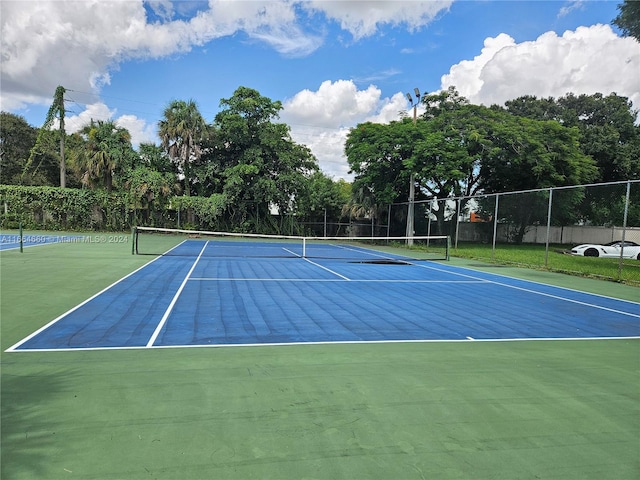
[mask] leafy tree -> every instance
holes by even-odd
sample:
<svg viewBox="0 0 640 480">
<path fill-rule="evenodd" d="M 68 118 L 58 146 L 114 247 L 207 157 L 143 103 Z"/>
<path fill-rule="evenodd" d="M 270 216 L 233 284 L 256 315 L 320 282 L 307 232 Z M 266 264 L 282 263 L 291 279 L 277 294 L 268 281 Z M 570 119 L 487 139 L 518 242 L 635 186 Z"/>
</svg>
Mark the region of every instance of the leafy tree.
<svg viewBox="0 0 640 480">
<path fill-rule="evenodd" d="M 495 122 L 492 130 L 489 134 L 492 145 L 491 153 L 483 158 L 480 171 L 483 191 L 489 193 L 535 189 L 558 186 L 575 185 L 591 181 L 596 176 L 596 169 L 591 159 L 579 150 L 579 133 L 577 128 L 567 128 L 555 121 L 541 121 L 504 114 L 501 122 Z M 544 193 L 529 196 L 526 202 L 515 196 L 507 196 L 501 199 L 501 216 L 514 226 L 513 238 L 517 243 L 521 242 L 528 226 L 545 219 L 547 197 Z M 565 196 L 564 205 L 558 205 L 557 219 L 571 217 L 571 213 L 579 202 L 582 195 L 579 191 L 574 197 Z"/>
<path fill-rule="evenodd" d="M 359 125 L 348 135 L 345 150 L 352 172 L 356 174 L 352 191 L 360 197 L 356 205 L 369 205 L 375 212 L 390 203 L 405 202 L 408 197 L 410 176 L 413 172 L 417 185 L 416 200 L 449 198 L 453 196 L 470 195 L 479 189 L 479 152 L 484 148 L 478 131 L 482 123 L 482 115 L 488 115 L 492 112 L 484 107 L 471 106 L 466 99 L 458 95 L 454 87 L 437 95 L 425 95 L 422 100 L 426 105 L 426 114 L 415 123 L 406 118 L 386 125 L 368 123 Z M 440 209 L 435 213 L 440 228 L 444 230 L 445 209 Z"/>
<path fill-rule="evenodd" d="M 83 185 L 92 187 L 101 186 L 110 191 L 114 186 L 114 178 L 133 167 L 135 155 L 131 145 L 131 136 L 125 128 L 117 126 L 114 121 L 92 121 L 81 130 L 81 134 L 86 142 L 83 150 L 79 152 L 78 165 L 82 172 L 81 178 Z"/>
<path fill-rule="evenodd" d="M 159 123 L 159 134 L 164 148 L 178 167 L 179 172 L 184 176 L 184 194 L 187 196 L 191 195 L 192 185 L 192 163 L 197 162 L 202 154 L 202 142 L 206 139 L 208 127 L 196 104 L 193 100 L 186 101 L 174 100 L 164 109 L 164 117 Z"/>
<path fill-rule="evenodd" d="M 487 137 L 488 125 L 492 124 L 495 113 L 484 107 L 471 105 L 465 102 L 456 102 L 451 108 L 440 110 L 437 116 L 431 118 L 424 124 L 425 134 L 422 139 L 416 143 L 414 161 L 411 167 L 416 171 L 420 188 L 430 199 L 441 200 L 452 197 L 462 197 L 474 195 L 481 188 L 480 179 L 480 164 L 484 155 L 491 150 L 491 142 Z M 449 208 L 439 208 L 433 212 L 430 207 L 427 216 L 435 217 L 439 233 L 454 233 L 455 225 L 452 221 L 447 232 L 446 220 L 456 220 Z M 462 199 L 461 209 L 465 209 L 468 200 Z M 418 217 L 415 221 L 425 220 Z"/>
<path fill-rule="evenodd" d="M 505 102 L 505 107 L 508 112 L 514 115 L 539 120 L 554 120 L 561 121 L 562 117 L 562 107 L 553 97 L 543 98 L 538 98 L 532 95 L 527 95 Z"/>
<path fill-rule="evenodd" d="M 426 120 L 437 117 L 447 112 L 452 112 L 458 110 L 462 107 L 469 104 L 469 100 L 460 95 L 455 86 L 451 86 L 447 89 L 433 94 L 426 94 L 421 97 L 421 102 L 425 108 L 425 112 L 422 116 Z"/>
<path fill-rule="evenodd" d="M 335 181 L 320 171 L 316 171 L 307 179 L 305 191 L 296 198 L 297 213 L 308 222 L 323 222 L 325 217 L 331 221 L 339 220 L 344 206 L 349 202 L 351 195 L 351 185 L 342 179 Z"/>
<path fill-rule="evenodd" d="M 640 42 L 640 3 L 636 0 L 624 0 L 623 3 L 618 5 L 619 15 L 611 22 L 621 29 L 624 36 L 629 36 L 633 37 Z"/>
<path fill-rule="evenodd" d="M 177 175 L 176 167 L 167 153 L 162 147 L 154 144 L 146 143 L 141 143 L 138 148 L 139 160 L 141 164 L 162 173 L 172 173 Z"/>
<path fill-rule="evenodd" d="M 163 148 L 154 144 L 144 143 L 139 145 L 138 156 L 135 163 L 125 174 L 126 178 L 125 185 L 136 216 L 136 223 L 156 225 L 162 226 L 162 217 L 160 213 L 168 208 L 171 196 L 179 190 L 175 165 Z"/>
<path fill-rule="evenodd" d="M 532 189 L 568 185 L 574 185 L 593 180 L 596 174 L 592 160 L 581 152 L 579 146 L 579 133 L 577 128 L 567 128 L 555 121 L 538 121 L 520 117 L 501 115 L 502 119 L 493 123 L 493 128 L 487 133 L 491 142 L 491 150 L 483 156 L 481 170 L 483 190 L 487 193 Z"/>
<path fill-rule="evenodd" d="M 419 134 L 419 128 L 414 125 L 412 120 L 404 118 L 399 121 L 394 121 L 388 124 L 378 124 L 370 122 L 360 124 L 348 133 L 345 145 L 345 152 L 350 168 L 350 172 L 356 174 L 352 186 L 352 199 L 343 214 L 356 217 L 368 215 L 376 219 L 381 218 L 390 203 L 406 202 L 409 195 L 409 186 L 411 175 L 408 165 L 412 157 L 414 144 Z M 398 212 L 397 223 L 405 220 L 399 216 L 407 212 Z M 425 122 L 419 121 L 418 126 Z"/>
<path fill-rule="evenodd" d="M 130 206 L 136 214 L 136 220 L 140 220 L 142 223 L 155 225 L 160 220 L 154 217 L 154 213 L 160 212 L 168 207 L 170 197 L 173 192 L 174 182 L 175 177 L 170 173 L 164 173 L 145 165 L 139 165 L 127 172 L 125 187 L 128 189 L 129 197 L 132 203 Z M 142 218 L 138 219 L 138 212 L 142 212 Z"/>
<path fill-rule="evenodd" d="M 20 183 L 21 175 L 25 168 L 30 154 L 31 149 L 35 143 L 37 135 L 37 130 L 28 124 L 24 118 L 20 116 L 5 112 L 0 112 L 0 171 L 1 183 L 6 184 L 16 184 Z M 49 172 L 49 168 L 40 170 L 40 181 L 34 182 L 33 179 L 27 183 L 50 184 Z M 29 177 L 33 176 L 33 172 L 29 172 Z"/>
<path fill-rule="evenodd" d="M 277 206 L 282 219 L 287 213 L 295 211 L 295 203 L 304 191 L 308 176 L 318 169 L 317 162 L 308 148 L 292 141 L 288 125 L 273 122 L 282 108 L 281 103 L 262 96 L 255 90 L 245 87 L 239 87 L 231 98 L 221 100 L 220 104 L 223 109 L 216 115 L 213 127 L 214 131 L 205 163 L 209 173 L 207 181 L 225 195 L 232 227 L 246 230 L 259 229 L 258 218 L 270 218 L 269 212 L 271 205 Z"/>
<path fill-rule="evenodd" d="M 370 204 L 386 204 L 405 200 L 408 195 L 408 189 L 403 186 L 409 181 L 409 174 L 405 169 L 405 163 L 410 157 L 412 152 L 408 136 L 411 121 L 406 118 L 399 122 L 392 122 L 388 125 L 369 122 L 360 124 L 349 132 L 345 144 L 345 150 L 351 173 L 355 174 L 353 185 L 353 192 L 361 191 L 360 197 L 371 197 Z"/>
<path fill-rule="evenodd" d="M 488 136 L 494 122 L 499 121 L 494 111 L 485 107 L 462 103 L 455 109 L 442 110 L 439 115 L 431 118 L 424 125 L 424 134 L 421 140 L 417 142 L 415 160 L 411 165 L 416 167 L 421 179 L 421 187 L 426 190 L 430 198 L 445 198 L 453 196 L 468 196 L 477 193 L 480 184 L 479 169 L 481 159 L 491 151 L 491 140 Z"/>
<path fill-rule="evenodd" d="M 631 102 L 626 98 L 613 93 L 607 96 L 599 94 L 577 96 L 571 93 L 556 100 L 552 98 L 540 99 L 533 96 L 522 97 L 505 103 L 507 111 L 515 115 L 538 120 L 555 120 L 565 126 L 579 128 L 579 146 L 583 153 L 590 156 L 595 160 L 599 172 L 594 181 L 609 182 L 640 178 L 640 163 L 636 159 L 640 157 L 640 127 L 636 125 L 637 111 L 633 110 Z"/>
<path fill-rule="evenodd" d="M 570 94 L 557 100 L 563 109 L 561 121 L 565 124 L 578 127 L 580 134 L 580 145 L 584 153 L 591 156 L 596 162 L 599 169 L 598 181 L 607 182 L 640 178 L 640 164 L 637 160 L 640 156 L 639 142 L 640 138 L 640 128 L 635 123 L 637 119 L 637 111 L 633 110 L 631 102 L 625 97 L 618 96 L 614 92 L 606 97 L 599 93 L 592 95 L 581 95 L 577 96 Z"/>
<path fill-rule="evenodd" d="M 472 195 L 483 191 L 488 193 L 530 189 L 552 186 L 576 184 L 594 179 L 595 170 L 590 159 L 580 151 L 578 142 L 579 132 L 577 128 L 568 128 L 555 121 L 534 120 L 512 115 L 498 107 L 488 108 L 470 104 L 453 89 L 436 95 L 422 97 L 428 108 L 423 118 L 414 123 L 407 119 L 385 125 L 363 124 L 351 131 L 347 139 L 345 150 L 351 169 L 356 175 L 353 192 L 361 197 L 359 203 L 375 209 L 375 205 L 404 201 L 409 177 L 413 173 L 419 186 L 417 198 L 442 199 Z M 521 239 L 527 226 L 532 219 L 527 211 L 510 213 L 511 221 L 519 226 L 516 236 Z M 446 208 L 440 208 L 429 215 L 436 215 L 440 233 L 445 233 Z"/>
<path fill-rule="evenodd" d="M 627 98 L 613 93 L 607 96 L 598 93 L 591 95 L 579 95 L 569 94 L 556 100 L 552 98 L 540 99 L 533 97 L 522 97 L 506 103 L 506 107 L 509 112 L 535 119 L 556 120 L 563 125 L 576 128 L 579 133 L 578 141 L 581 152 L 593 158 L 597 167 L 597 174 L 587 181 L 600 182 L 614 182 L 640 178 L 640 127 L 636 123 L 638 113 Z M 622 224 L 622 209 L 625 199 L 621 196 L 612 197 L 607 189 L 586 189 L 584 202 L 575 213 L 581 217 L 582 221 L 588 221 L 600 225 L 613 223 Z M 640 219 L 631 212 L 628 221 L 638 223 Z"/>
</svg>

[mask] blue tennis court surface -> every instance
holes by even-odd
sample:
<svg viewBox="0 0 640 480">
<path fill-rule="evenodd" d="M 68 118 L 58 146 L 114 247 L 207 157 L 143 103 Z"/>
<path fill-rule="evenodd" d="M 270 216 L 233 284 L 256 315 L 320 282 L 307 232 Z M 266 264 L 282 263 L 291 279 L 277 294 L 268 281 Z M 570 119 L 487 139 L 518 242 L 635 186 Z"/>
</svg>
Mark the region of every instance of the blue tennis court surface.
<svg viewBox="0 0 640 480">
<path fill-rule="evenodd" d="M 210 257 L 205 252 L 214 246 L 200 240 L 189 240 L 174 249 L 175 256 L 161 256 L 79 305 L 12 347 L 8 351 L 276 344 L 328 342 L 447 341 L 586 338 L 640 338 L 640 304 L 456 267 L 443 263 L 421 261 L 389 263 L 367 263 L 336 258 L 311 259 L 293 255 L 289 258 Z"/>
</svg>

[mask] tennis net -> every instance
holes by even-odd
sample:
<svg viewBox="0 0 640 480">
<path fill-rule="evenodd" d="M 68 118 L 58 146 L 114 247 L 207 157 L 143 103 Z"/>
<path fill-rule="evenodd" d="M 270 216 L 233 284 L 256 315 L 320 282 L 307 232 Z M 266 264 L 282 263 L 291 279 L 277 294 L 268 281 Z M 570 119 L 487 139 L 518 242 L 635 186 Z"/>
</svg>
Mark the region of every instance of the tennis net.
<svg viewBox="0 0 640 480">
<path fill-rule="evenodd" d="M 219 257 L 240 258 L 244 257 L 303 258 L 315 258 L 338 259 L 371 263 L 386 263 L 423 260 L 448 260 L 449 256 L 450 241 L 448 236 L 380 237 L 317 237 L 255 234 L 185 230 L 147 227 L 136 227 L 133 232 L 133 241 L 132 252 L 136 254 Z"/>
</svg>

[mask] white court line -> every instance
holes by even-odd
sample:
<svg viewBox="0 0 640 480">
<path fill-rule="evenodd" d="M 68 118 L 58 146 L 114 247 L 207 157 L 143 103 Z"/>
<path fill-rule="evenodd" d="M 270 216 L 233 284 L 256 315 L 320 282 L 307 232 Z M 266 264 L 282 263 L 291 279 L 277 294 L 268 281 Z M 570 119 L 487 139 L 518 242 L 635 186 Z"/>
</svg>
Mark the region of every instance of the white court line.
<svg viewBox="0 0 640 480">
<path fill-rule="evenodd" d="M 56 243 L 60 243 L 58 242 L 49 242 L 47 243 L 40 243 L 27 245 L 23 245 L 23 248 L 29 248 L 46 245 L 53 245 Z M 0 252 L 11 251 L 16 250 L 20 248 L 19 244 L 18 245 L 7 248 L 0 248 Z M 7 245 L 13 245 L 13 243 L 9 243 L 11 244 L 4 244 Z"/>
<path fill-rule="evenodd" d="M 307 258 L 304 258 L 304 260 L 311 264 L 316 266 L 347 281 L 351 281 L 351 279 L 332 270 L 317 263 L 312 261 Z"/>
<path fill-rule="evenodd" d="M 609 340 L 640 340 L 640 336 L 623 337 L 618 336 L 614 337 L 536 337 L 528 338 L 524 337 L 508 338 L 493 338 L 481 339 L 469 337 L 462 339 L 418 339 L 396 340 L 361 340 L 294 342 L 260 343 L 232 344 L 208 344 L 186 345 L 155 345 L 150 347 L 142 346 L 100 347 L 89 347 L 44 349 L 29 349 L 17 350 L 16 353 L 35 352 L 61 352 L 84 351 L 127 350 L 172 349 L 188 348 L 193 349 L 198 348 L 273 347 L 319 345 L 347 345 L 410 344 L 443 343 L 472 343 L 476 342 L 489 343 L 527 342 L 586 341 Z"/>
<path fill-rule="evenodd" d="M 284 247 L 282 247 L 283 250 L 293 255 L 293 256 L 298 258 L 302 258 L 303 257 L 299 254 L 291 250 Z"/>
<path fill-rule="evenodd" d="M 198 256 L 178 289 L 151 337 L 146 346 L 147 348 L 152 347 L 165 324 L 178 299 L 184 288 L 191 274 L 194 270 L 203 254 L 209 242 L 210 241 L 206 241 Z"/>
<path fill-rule="evenodd" d="M 62 319 L 83 306 L 121 282 L 133 275 L 162 257 L 159 256 L 146 263 L 132 272 L 123 277 L 74 307 L 56 318 L 17 343 L 5 350 L 6 352 L 10 352 L 14 351 L 22 345 L 34 337 Z M 60 350 L 58 349 L 50 349 L 53 350 Z"/>
<path fill-rule="evenodd" d="M 640 315 L 595 304 L 572 299 L 558 295 L 543 292 L 510 284 L 482 278 L 462 273 L 449 271 L 434 267 L 425 265 L 416 265 L 420 267 L 425 268 L 478 280 L 483 280 L 484 282 L 526 292 L 580 305 L 620 314 L 640 319 Z M 586 295 L 592 295 L 633 304 L 634 302 L 612 298 L 557 286 L 545 284 L 528 280 L 514 278 L 512 279 L 528 283 L 543 285 L 552 288 L 562 289 Z M 490 274 L 499 276 L 499 274 Z M 510 277 L 503 277 L 504 278 L 512 278 Z"/>
</svg>

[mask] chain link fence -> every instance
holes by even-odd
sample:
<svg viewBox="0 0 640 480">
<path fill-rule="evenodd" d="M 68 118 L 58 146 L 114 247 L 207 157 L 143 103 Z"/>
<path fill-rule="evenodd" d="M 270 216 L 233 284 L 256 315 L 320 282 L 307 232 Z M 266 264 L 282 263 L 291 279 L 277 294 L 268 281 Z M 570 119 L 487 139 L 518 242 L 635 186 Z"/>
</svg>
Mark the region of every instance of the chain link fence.
<svg viewBox="0 0 640 480">
<path fill-rule="evenodd" d="M 414 203 L 414 235 L 451 235 L 454 254 L 487 260 L 537 266 L 560 271 L 573 271 L 577 268 L 581 273 L 640 284 L 640 180 L 622 182 L 542 189 L 527 191 L 423 201 Z M 388 217 L 397 223 L 389 226 L 390 230 L 400 231 L 411 207 L 409 203 L 391 205 Z M 579 264 L 570 250 L 580 244 L 595 244 L 603 247 L 580 250 L 583 256 L 600 258 L 583 258 Z M 626 242 L 624 247 L 609 245 L 615 242 Z"/>
<path fill-rule="evenodd" d="M 452 241 L 452 255 L 497 263 L 530 266 L 619 281 L 640 286 L 640 247 L 633 247 L 630 242 L 640 245 L 640 179 L 631 181 L 552 188 L 474 196 L 399 203 L 379 208 L 365 218 L 329 219 L 319 222 L 304 224 L 307 230 L 318 236 L 408 236 L 406 229 L 410 208 L 414 214 L 414 236 L 449 235 Z M 570 252 L 576 245 L 591 244 L 604 246 L 617 241 L 627 242 L 623 249 L 613 247 L 597 249 L 599 258 L 587 258 L 594 254 L 594 249 L 585 256 L 574 255 Z"/>
</svg>

